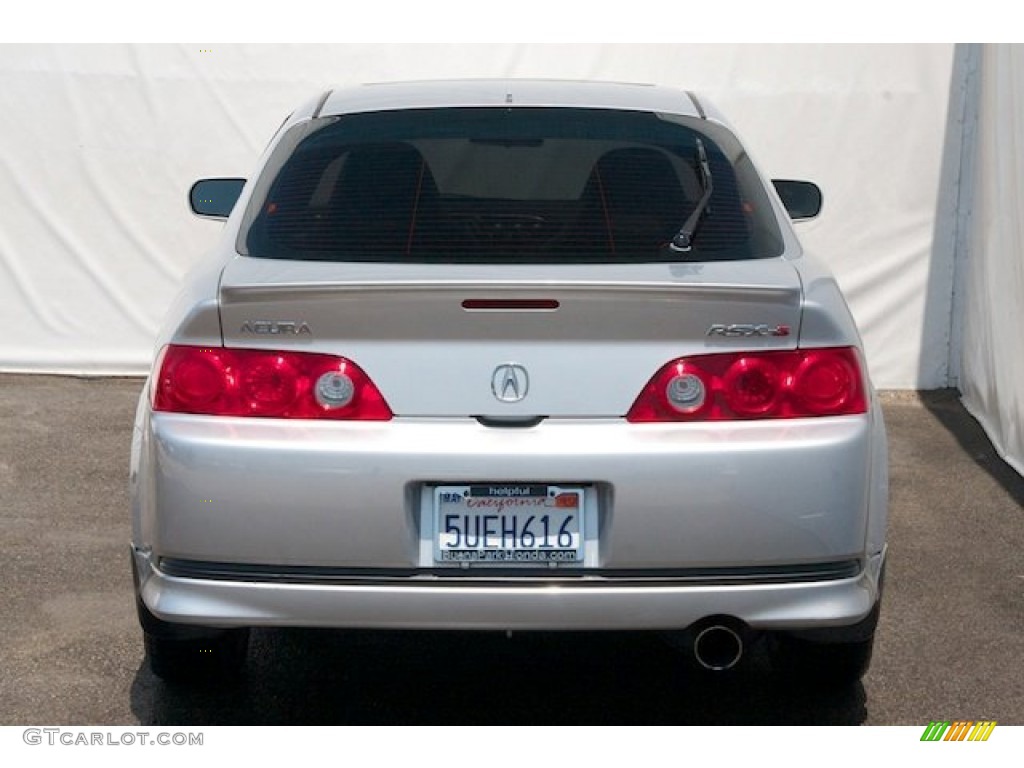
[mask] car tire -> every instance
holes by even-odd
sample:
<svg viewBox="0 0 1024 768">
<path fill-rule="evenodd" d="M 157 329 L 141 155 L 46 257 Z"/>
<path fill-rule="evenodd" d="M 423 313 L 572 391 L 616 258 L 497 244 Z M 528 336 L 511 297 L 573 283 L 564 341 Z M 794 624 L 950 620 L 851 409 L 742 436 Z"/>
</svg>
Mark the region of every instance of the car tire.
<svg viewBox="0 0 1024 768">
<path fill-rule="evenodd" d="M 140 622 L 143 628 L 145 652 L 151 671 L 158 677 L 169 683 L 196 683 L 202 681 L 222 681 L 240 676 L 247 658 L 249 633 L 248 628 L 220 629 L 165 622 L 156 618 L 139 599 L 137 605 Z"/>
<path fill-rule="evenodd" d="M 842 687 L 854 684 L 867 672 L 872 658 L 875 634 L 880 615 L 881 601 L 880 597 L 869 612 L 859 623 L 847 626 L 815 629 L 784 633 L 779 636 L 779 651 L 783 670 L 790 679 L 811 687 Z"/>
<path fill-rule="evenodd" d="M 873 652 L 874 636 L 866 640 L 847 642 L 823 643 L 788 637 L 784 638 L 780 652 L 782 656 L 783 670 L 787 680 L 809 687 L 822 688 L 841 688 L 856 684 L 869 668 Z"/>
</svg>

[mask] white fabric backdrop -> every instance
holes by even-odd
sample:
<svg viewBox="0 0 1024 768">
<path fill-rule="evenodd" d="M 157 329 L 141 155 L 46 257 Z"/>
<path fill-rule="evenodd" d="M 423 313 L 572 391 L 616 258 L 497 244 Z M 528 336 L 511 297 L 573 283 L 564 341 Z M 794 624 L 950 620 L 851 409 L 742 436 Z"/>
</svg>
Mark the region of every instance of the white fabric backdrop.
<svg viewBox="0 0 1024 768">
<path fill-rule="evenodd" d="M 963 104 L 955 80 L 957 49 L 951 45 L 914 46 L 630 45 L 468 45 L 218 46 L 0 46 L 0 335 L 0 370 L 141 374 L 149 364 L 153 334 L 183 274 L 214 240 L 218 225 L 189 215 L 184 196 L 192 181 L 201 176 L 246 174 L 282 118 L 298 103 L 330 86 L 378 80 L 448 77 L 532 76 L 645 81 L 700 90 L 730 116 L 765 173 L 780 178 L 812 178 L 825 189 L 825 210 L 816 221 L 800 225 L 801 238 L 834 268 L 864 333 L 872 376 L 880 388 L 933 388 L 947 385 L 954 262 L 956 189 Z"/>
<path fill-rule="evenodd" d="M 999 452 L 1019 473 L 1024 474 L 1024 287 L 1024 95 L 1024 46 L 983 46 L 979 72 L 977 140 L 973 144 L 973 203 L 968 212 L 962 354 L 960 386 L 965 406 L 982 424 Z"/>
</svg>

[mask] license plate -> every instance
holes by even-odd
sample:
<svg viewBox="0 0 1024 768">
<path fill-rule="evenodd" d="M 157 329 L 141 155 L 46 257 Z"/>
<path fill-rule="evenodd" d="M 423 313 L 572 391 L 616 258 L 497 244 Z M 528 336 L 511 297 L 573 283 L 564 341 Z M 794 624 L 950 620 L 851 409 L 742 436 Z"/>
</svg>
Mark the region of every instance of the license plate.
<svg viewBox="0 0 1024 768">
<path fill-rule="evenodd" d="M 466 563 L 495 564 L 527 564 L 582 563 L 584 547 L 584 488 L 539 484 L 481 484 L 477 485 L 439 486 L 434 489 L 435 562 L 444 565 Z"/>
</svg>

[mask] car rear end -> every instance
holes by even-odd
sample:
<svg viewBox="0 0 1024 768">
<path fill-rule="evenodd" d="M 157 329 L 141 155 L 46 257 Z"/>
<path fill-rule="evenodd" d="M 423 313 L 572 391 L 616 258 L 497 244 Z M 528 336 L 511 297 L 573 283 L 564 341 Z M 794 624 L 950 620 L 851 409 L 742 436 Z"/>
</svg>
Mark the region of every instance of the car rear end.
<svg viewBox="0 0 1024 768">
<path fill-rule="evenodd" d="M 140 409 L 133 455 L 134 552 L 141 614 L 154 637 L 261 626 L 490 630 L 689 630 L 704 641 L 706 667 L 731 667 L 754 632 L 771 630 L 847 646 L 869 639 L 878 615 L 885 528 L 885 436 L 853 322 L 833 279 L 803 254 L 778 199 L 761 180 L 729 128 L 686 94 L 636 87 L 472 84 L 453 88 L 361 91 L 329 97 L 316 114 L 294 116 L 277 138 L 226 227 L 221 254 L 196 276 L 169 321 Z"/>
</svg>

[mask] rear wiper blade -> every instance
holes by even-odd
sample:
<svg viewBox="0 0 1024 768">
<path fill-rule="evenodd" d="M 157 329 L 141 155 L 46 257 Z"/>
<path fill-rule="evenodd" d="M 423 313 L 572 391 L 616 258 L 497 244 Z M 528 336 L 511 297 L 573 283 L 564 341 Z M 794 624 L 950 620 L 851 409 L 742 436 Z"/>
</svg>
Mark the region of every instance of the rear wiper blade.
<svg viewBox="0 0 1024 768">
<path fill-rule="evenodd" d="M 702 196 L 682 227 L 672 240 L 669 245 L 672 250 L 682 252 L 689 252 L 692 247 L 693 238 L 703 216 L 707 210 L 713 190 L 713 183 L 706 152 L 703 142 L 699 137 L 696 141 L 697 157 L 703 191 Z"/>
</svg>

